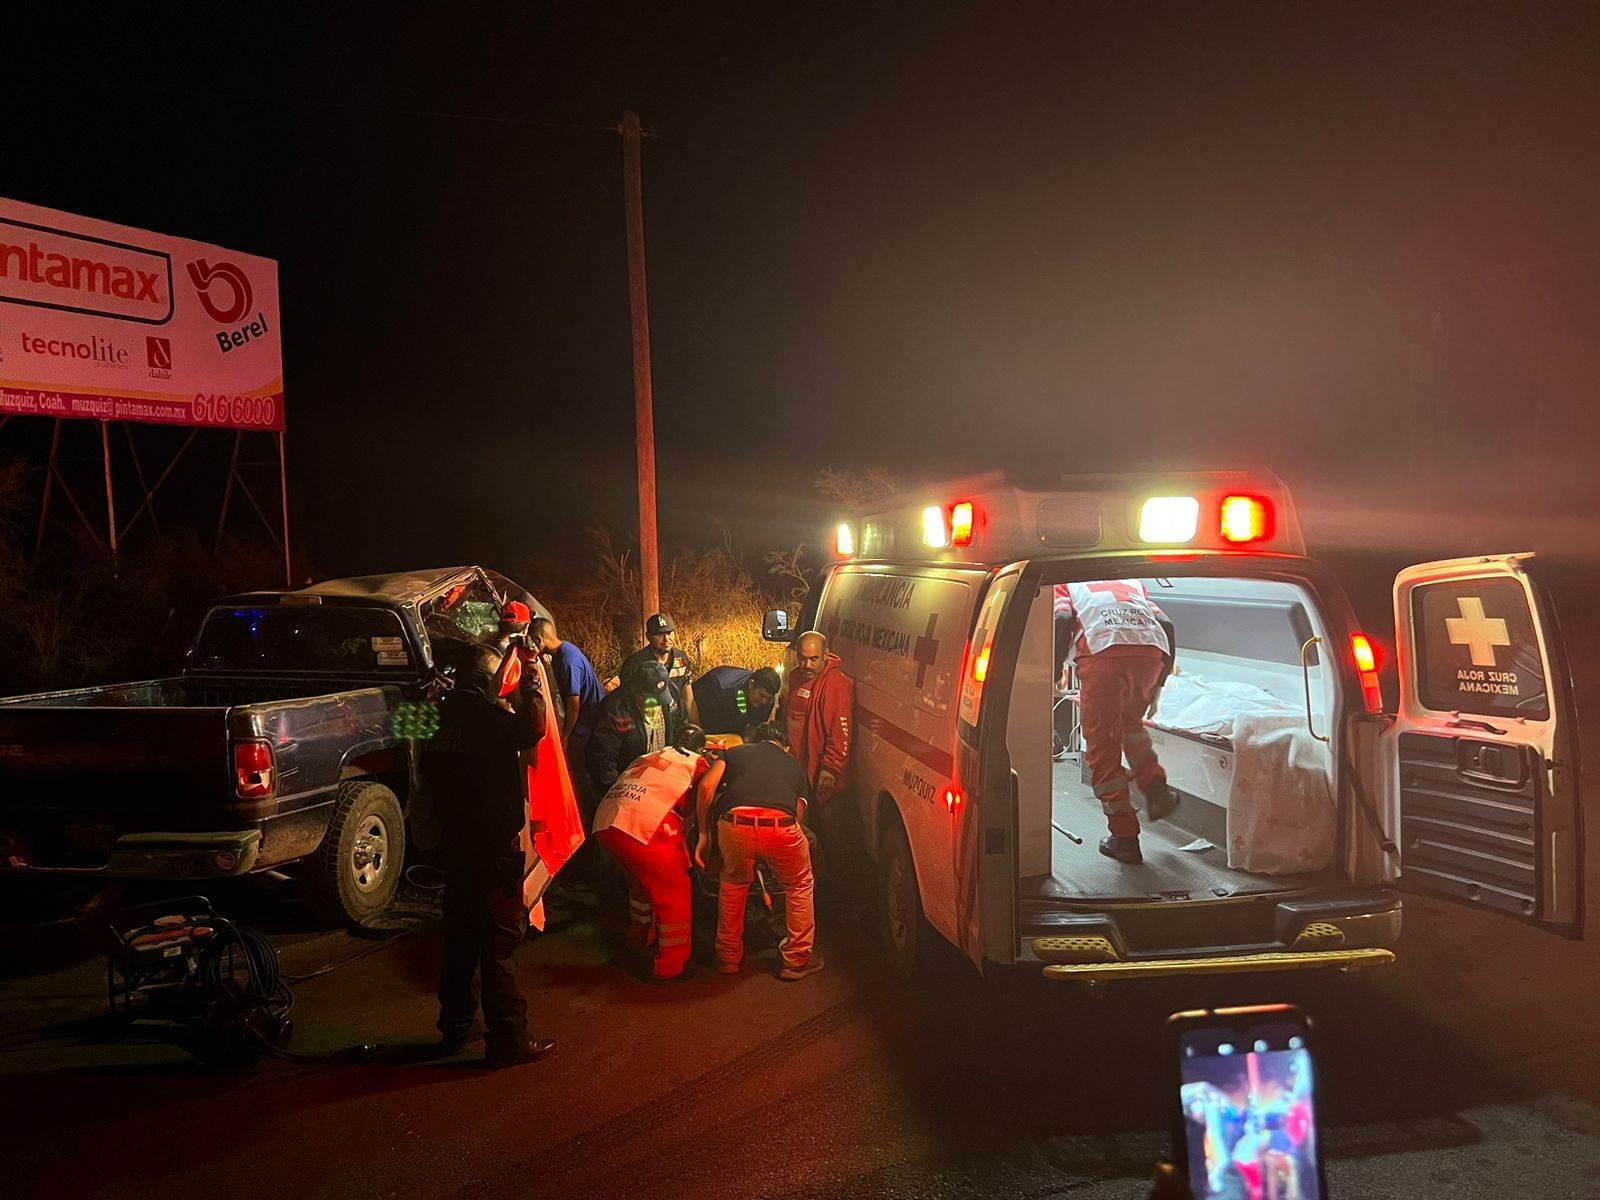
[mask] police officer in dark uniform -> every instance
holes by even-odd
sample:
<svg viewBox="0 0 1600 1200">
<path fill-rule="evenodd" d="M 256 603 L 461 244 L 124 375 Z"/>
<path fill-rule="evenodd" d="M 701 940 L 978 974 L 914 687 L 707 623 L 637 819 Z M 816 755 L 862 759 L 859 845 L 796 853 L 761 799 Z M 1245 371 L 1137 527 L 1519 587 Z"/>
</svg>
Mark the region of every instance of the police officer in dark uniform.
<svg viewBox="0 0 1600 1200">
<path fill-rule="evenodd" d="M 529 923 L 522 899 L 524 860 L 519 836 L 526 819 L 526 786 L 521 754 L 537 745 L 548 717 L 535 672 L 524 670 L 513 688 L 506 681 L 518 674 L 516 657 L 487 646 L 439 641 L 435 652 L 453 684 L 439 702 L 439 730 L 426 744 L 420 764 L 440 821 L 445 878 L 443 951 L 439 986 L 441 1053 L 455 1054 L 470 1040 L 478 1008 L 473 979 L 480 972 L 486 1044 L 485 1065 L 494 1068 L 536 1061 L 555 1050 L 554 1040 L 531 1038 L 527 1030 L 526 1005 L 517 984 L 512 957 Z"/>
</svg>

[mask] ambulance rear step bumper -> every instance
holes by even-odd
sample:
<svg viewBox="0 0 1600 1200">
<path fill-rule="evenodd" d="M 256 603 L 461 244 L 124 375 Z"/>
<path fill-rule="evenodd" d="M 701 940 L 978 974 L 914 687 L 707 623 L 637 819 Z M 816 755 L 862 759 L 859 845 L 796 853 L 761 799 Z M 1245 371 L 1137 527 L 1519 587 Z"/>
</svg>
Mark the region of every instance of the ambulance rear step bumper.
<svg viewBox="0 0 1600 1200">
<path fill-rule="evenodd" d="M 1046 979 L 1089 984 L 1148 978 L 1319 969 L 1350 971 L 1392 964 L 1396 958 L 1391 950 L 1378 948 L 1311 951 L 1276 951 L 1230 956 L 1214 956 L 1093 963 L 1047 964 L 1041 969 Z"/>
</svg>

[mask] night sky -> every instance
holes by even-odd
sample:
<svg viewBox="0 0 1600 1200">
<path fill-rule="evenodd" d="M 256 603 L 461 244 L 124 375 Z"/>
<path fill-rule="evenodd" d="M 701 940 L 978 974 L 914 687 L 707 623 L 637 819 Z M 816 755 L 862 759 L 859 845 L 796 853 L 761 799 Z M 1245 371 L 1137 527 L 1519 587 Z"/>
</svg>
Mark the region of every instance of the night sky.
<svg viewBox="0 0 1600 1200">
<path fill-rule="evenodd" d="M 8 11 L 2 195 L 275 257 L 280 261 L 293 515 L 303 551 L 321 573 L 570 552 L 596 517 L 625 527 L 634 506 L 629 337 L 618 118 L 631 105 L 644 120 L 646 225 L 664 536 L 676 543 L 716 540 L 718 517 L 749 547 L 810 538 L 827 513 L 808 487 L 821 464 L 880 466 L 928 478 L 1001 466 L 1069 471 L 1263 463 L 1314 499 L 1306 524 L 1335 538 L 1339 509 L 1510 514 L 1533 544 L 1549 514 L 1593 511 L 1600 212 L 1600 9 L 1585 5 L 1130 5 L 620 6 L 565 3 L 431 6 L 413 18 L 387 5 L 207 6 L 117 23 L 91 8 L 32 34 Z"/>
</svg>

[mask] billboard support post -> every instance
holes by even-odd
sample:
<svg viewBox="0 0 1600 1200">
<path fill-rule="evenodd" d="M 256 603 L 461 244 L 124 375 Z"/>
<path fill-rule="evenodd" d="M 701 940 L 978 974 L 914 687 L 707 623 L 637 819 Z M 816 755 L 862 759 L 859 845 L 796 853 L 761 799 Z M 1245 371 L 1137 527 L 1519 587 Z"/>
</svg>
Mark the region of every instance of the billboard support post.
<svg viewBox="0 0 1600 1200">
<path fill-rule="evenodd" d="M 294 583 L 291 561 L 285 446 L 285 432 L 280 430 L 276 436 L 278 450 L 281 511 L 281 522 L 285 577 L 285 586 L 292 588 Z"/>
<path fill-rule="evenodd" d="M 108 543 L 112 562 L 113 574 L 116 575 L 118 545 L 109 431 L 109 421 L 102 419 L 99 423 L 104 475 Z"/>
<path fill-rule="evenodd" d="M 36 563 L 41 553 L 50 510 L 58 453 L 62 422 L 57 418 L 53 423 L 51 442 L 46 469 L 39 522 L 37 529 L 34 556 Z"/>
</svg>

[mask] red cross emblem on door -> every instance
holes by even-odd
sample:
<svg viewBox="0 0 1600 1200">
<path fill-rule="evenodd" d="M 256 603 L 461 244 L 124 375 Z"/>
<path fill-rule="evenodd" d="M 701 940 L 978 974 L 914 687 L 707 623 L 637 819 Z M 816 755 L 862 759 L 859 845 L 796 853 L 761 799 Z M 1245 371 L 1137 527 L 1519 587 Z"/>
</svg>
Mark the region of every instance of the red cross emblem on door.
<svg viewBox="0 0 1600 1200">
<path fill-rule="evenodd" d="M 913 648 L 912 658 L 918 665 L 915 684 L 919 689 L 924 686 L 927 672 L 936 662 L 939 640 L 933 637 L 939 615 L 935 613 L 928 618 L 925 634 L 917 638 Z"/>
</svg>

